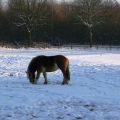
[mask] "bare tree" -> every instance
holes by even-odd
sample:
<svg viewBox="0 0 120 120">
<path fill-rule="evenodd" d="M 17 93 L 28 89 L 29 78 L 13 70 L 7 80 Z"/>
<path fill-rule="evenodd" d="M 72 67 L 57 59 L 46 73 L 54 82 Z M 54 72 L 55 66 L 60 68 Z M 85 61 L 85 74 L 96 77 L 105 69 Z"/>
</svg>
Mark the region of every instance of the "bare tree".
<svg viewBox="0 0 120 120">
<path fill-rule="evenodd" d="M 46 24 L 46 21 L 47 17 L 44 13 L 45 6 L 46 4 L 46 0 L 37 0 L 39 1 L 35 0 L 11 0 L 12 4 L 11 2 L 10 4 L 14 12 L 16 12 L 16 18 L 14 22 L 14 24 L 18 27 L 23 27 L 26 31 L 28 33 L 29 39 L 29 46 L 31 46 L 32 42 L 32 33 L 36 26 L 42 26 Z"/>
<path fill-rule="evenodd" d="M 93 30 L 94 26 L 100 23 L 101 21 L 102 20 L 98 19 L 98 15 L 99 15 L 101 11 L 100 7 L 101 9 L 101 2 L 103 1 L 99 0 L 77 0 L 76 4 L 79 8 L 78 14 L 77 15 L 77 19 L 80 24 L 81 22 L 88 28 L 89 34 L 89 43 L 91 48 L 93 44 Z"/>
</svg>

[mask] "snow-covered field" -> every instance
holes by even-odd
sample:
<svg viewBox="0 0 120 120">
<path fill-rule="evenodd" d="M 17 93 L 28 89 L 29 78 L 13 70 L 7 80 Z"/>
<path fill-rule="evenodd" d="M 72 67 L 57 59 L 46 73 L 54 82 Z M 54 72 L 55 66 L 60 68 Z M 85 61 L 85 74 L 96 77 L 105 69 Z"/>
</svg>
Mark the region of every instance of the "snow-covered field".
<svg viewBox="0 0 120 120">
<path fill-rule="evenodd" d="M 8 49 L 0 48 L 0 120 L 120 120 L 120 49 L 114 49 L 110 50 L 108 49 L 100 49 L 96 50 L 95 48 L 89 49 L 78 49 L 80 48 L 72 49 L 28 49 Z M 27 68 L 28 64 L 33 57 L 37 55 L 44 55 L 52 55 L 61 54 L 66 56 L 69 58 L 70 62 L 71 82 L 67 85 L 61 85 L 62 81 L 62 74 L 59 70 L 52 73 L 48 73 L 48 77 L 49 83 L 46 85 L 43 84 L 44 80 L 42 74 L 37 85 L 31 85 L 26 77 L 25 72 Z"/>
</svg>

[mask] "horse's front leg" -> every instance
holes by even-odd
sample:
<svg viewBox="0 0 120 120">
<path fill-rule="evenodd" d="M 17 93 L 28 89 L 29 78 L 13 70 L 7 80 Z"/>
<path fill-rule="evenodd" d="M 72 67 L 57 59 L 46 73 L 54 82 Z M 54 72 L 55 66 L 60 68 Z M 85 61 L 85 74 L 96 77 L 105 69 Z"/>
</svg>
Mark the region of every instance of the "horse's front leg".
<svg viewBox="0 0 120 120">
<path fill-rule="evenodd" d="M 38 71 L 37 70 L 37 74 L 35 79 L 36 79 L 37 82 L 40 76 L 40 73 L 42 72 Z"/>
<path fill-rule="evenodd" d="M 43 75 L 45 80 L 44 84 L 47 84 L 48 83 L 47 78 L 47 73 L 45 72 L 43 72 Z"/>
<path fill-rule="evenodd" d="M 38 71 L 37 72 L 37 76 L 36 74 L 35 81 L 37 85 L 38 78 L 39 80 L 40 74 L 42 72 Z"/>
</svg>

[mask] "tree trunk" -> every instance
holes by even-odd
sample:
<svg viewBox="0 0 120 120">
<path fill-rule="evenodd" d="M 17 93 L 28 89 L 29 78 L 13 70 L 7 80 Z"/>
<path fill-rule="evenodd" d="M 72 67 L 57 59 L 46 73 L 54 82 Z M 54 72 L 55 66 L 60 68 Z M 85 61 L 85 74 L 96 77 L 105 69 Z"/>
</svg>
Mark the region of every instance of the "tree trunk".
<svg viewBox="0 0 120 120">
<path fill-rule="evenodd" d="M 28 31 L 29 37 L 29 44 L 28 42 L 29 46 L 30 48 L 32 44 L 32 36 L 31 31 Z"/>
<path fill-rule="evenodd" d="M 89 31 L 89 42 L 91 48 L 93 45 L 93 37 L 92 28 L 90 26 Z"/>
</svg>

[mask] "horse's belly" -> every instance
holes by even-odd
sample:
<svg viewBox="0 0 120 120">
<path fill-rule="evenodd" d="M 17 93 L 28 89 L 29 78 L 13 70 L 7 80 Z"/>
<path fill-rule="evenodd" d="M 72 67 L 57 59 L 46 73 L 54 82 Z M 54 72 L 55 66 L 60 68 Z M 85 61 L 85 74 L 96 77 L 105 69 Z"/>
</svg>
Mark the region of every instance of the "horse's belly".
<svg viewBox="0 0 120 120">
<path fill-rule="evenodd" d="M 54 64 L 54 66 L 52 66 L 45 71 L 50 72 L 52 72 L 57 70 L 58 69 L 59 69 L 57 64 Z"/>
</svg>

